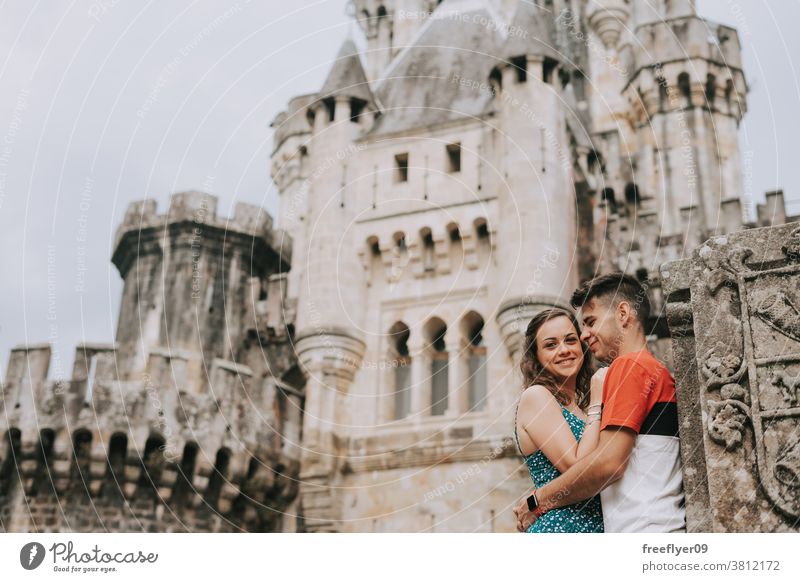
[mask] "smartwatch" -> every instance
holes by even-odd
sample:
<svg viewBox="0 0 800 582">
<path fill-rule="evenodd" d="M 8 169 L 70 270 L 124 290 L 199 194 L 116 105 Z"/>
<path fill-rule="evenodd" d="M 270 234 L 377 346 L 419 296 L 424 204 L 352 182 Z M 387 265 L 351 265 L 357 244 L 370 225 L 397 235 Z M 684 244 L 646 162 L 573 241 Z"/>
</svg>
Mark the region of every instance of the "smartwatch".
<svg viewBox="0 0 800 582">
<path fill-rule="evenodd" d="M 538 501 L 536 497 L 536 491 L 534 490 L 531 495 L 527 497 L 527 505 L 529 512 L 533 512 L 539 505 Z"/>
</svg>

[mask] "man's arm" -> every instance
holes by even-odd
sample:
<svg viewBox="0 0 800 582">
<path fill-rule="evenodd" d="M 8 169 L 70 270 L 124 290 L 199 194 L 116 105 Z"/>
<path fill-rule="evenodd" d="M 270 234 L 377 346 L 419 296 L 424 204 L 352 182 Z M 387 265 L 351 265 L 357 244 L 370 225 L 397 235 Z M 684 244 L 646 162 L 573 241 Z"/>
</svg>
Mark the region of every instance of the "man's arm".
<svg viewBox="0 0 800 582">
<path fill-rule="evenodd" d="M 603 489 L 623 476 L 631 452 L 636 441 L 637 433 L 630 429 L 622 427 L 609 427 L 601 432 L 597 449 L 579 461 L 557 478 L 535 491 L 539 506 L 535 512 L 529 512 L 525 501 L 530 491 L 514 509 L 518 519 L 518 530 L 523 531 L 546 511 L 578 502 L 593 497 Z"/>
</svg>

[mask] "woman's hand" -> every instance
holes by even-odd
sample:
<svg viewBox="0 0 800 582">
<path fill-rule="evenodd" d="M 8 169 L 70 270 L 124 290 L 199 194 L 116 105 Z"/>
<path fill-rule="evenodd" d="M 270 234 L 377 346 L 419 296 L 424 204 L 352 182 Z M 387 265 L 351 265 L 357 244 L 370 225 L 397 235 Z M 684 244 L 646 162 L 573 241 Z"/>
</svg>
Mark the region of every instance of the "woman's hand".
<svg viewBox="0 0 800 582">
<path fill-rule="evenodd" d="M 590 383 L 590 404 L 602 404 L 603 389 L 605 378 L 608 371 L 608 367 L 599 368 L 592 377 Z"/>
</svg>

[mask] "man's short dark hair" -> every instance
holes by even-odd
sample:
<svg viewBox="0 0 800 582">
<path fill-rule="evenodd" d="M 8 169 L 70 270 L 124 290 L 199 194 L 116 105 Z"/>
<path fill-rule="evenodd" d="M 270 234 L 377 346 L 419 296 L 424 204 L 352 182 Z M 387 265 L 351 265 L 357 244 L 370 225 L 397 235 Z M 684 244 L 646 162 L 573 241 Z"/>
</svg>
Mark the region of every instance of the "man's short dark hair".
<svg viewBox="0 0 800 582">
<path fill-rule="evenodd" d="M 615 307 L 622 301 L 626 301 L 630 304 L 643 328 L 647 330 L 647 323 L 650 313 L 650 302 L 645 288 L 635 277 L 619 272 L 615 272 L 599 276 L 584 283 L 575 290 L 571 298 L 571 304 L 573 308 L 578 309 L 589 303 L 593 299 L 610 300 Z"/>
</svg>

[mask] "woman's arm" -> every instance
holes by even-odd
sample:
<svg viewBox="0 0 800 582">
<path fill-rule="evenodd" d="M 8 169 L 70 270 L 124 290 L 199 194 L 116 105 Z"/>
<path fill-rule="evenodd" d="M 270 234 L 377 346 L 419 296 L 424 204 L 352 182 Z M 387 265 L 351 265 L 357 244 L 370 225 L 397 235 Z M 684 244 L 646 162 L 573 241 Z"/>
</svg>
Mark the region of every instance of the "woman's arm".
<svg viewBox="0 0 800 582">
<path fill-rule="evenodd" d="M 590 386 L 590 401 L 587 409 L 588 413 L 588 418 L 578 448 L 577 460 L 583 458 L 596 449 L 599 442 L 600 433 L 602 401 L 604 380 L 608 369 L 606 366 L 597 370 L 591 379 Z"/>
<path fill-rule="evenodd" d="M 518 413 L 518 428 L 523 429 L 537 449 L 541 451 L 561 473 L 563 473 L 596 448 L 599 440 L 600 430 L 600 423 L 596 415 L 590 416 L 580 442 L 577 442 L 569 426 L 562 413 L 560 405 L 548 389 L 540 385 L 535 385 L 528 388 L 522 395 Z M 590 403 L 590 412 L 597 411 L 602 401 L 602 379 L 599 379 L 599 389 L 593 387 Z"/>
</svg>

